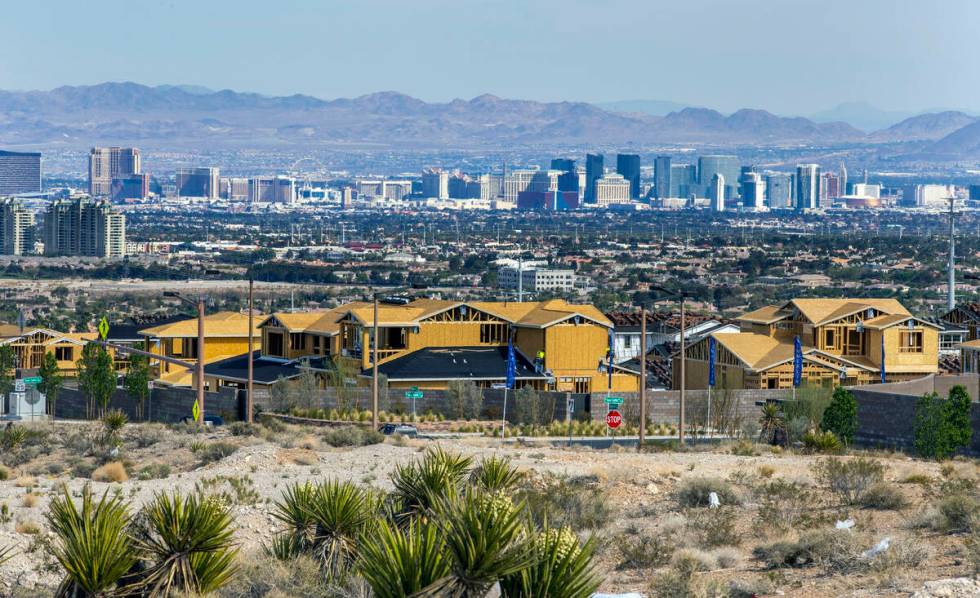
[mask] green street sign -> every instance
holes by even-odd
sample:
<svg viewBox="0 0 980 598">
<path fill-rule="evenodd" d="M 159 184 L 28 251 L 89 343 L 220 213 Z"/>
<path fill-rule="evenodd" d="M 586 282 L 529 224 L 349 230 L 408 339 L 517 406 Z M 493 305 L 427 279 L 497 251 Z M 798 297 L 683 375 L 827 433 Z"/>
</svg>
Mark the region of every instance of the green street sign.
<svg viewBox="0 0 980 598">
<path fill-rule="evenodd" d="M 621 405 L 624 401 L 622 397 L 614 397 L 610 396 L 604 398 L 604 403 L 608 405 Z"/>
<path fill-rule="evenodd" d="M 423 399 L 423 392 L 417 389 L 406 391 L 405 396 L 406 398 L 416 400 Z"/>
<path fill-rule="evenodd" d="M 102 341 L 106 341 L 109 330 L 109 324 L 106 316 L 103 316 L 98 325 L 98 330 L 100 337 Z"/>
<path fill-rule="evenodd" d="M 36 385 L 41 383 L 42 379 L 38 375 L 33 377 L 28 377 L 21 379 L 25 385 Z"/>
</svg>

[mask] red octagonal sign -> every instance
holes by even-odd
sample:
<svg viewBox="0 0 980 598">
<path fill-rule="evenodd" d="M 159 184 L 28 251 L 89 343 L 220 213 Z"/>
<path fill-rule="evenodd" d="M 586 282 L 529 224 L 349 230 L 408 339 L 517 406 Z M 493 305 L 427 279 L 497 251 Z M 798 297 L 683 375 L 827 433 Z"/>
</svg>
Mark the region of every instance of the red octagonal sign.
<svg viewBox="0 0 980 598">
<path fill-rule="evenodd" d="M 621 413 L 617 410 L 610 410 L 607 414 L 606 418 L 606 422 L 608 427 L 613 429 L 617 428 L 621 425 L 622 421 L 622 417 Z"/>
</svg>

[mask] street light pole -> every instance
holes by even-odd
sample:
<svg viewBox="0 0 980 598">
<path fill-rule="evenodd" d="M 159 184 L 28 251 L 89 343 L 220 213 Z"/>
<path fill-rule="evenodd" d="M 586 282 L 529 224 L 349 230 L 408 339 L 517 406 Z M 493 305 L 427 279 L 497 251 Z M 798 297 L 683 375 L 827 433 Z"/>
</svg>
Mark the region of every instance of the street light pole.
<svg viewBox="0 0 980 598">
<path fill-rule="evenodd" d="M 378 384 L 378 333 L 379 329 L 378 324 L 378 295 L 376 291 L 373 295 L 373 317 L 372 360 L 372 425 L 373 429 L 377 430 L 379 421 L 378 414 L 379 401 Z"/>
<path fill-rule="evenodd" d="M 204 328 L 205 306 L 205 298 L 203 294 L 198 297 L 198 326 L 197 359 L 196 365 L 197 375 L 197 395 L 200 412 L 200 421 L 203 425 L 205 419 L 204 359 L 205 353 L 205 339 Z"/>
<path fill-rule="evenodd" d="M 247 388 L 246 411 L 246 421 L 253 424 L 253 377 L 254 373 L 253 356 L 253 320 L 254 316 L 253 307 L 253 291 L 254 281 L 251 276 L 249 279 L 248 302 L 248 310 L 249 314 L 248 323 L 248 367 Z"/>
<path fill-rule="evenodd" d="M 685 321 L 685 297 L 683 293 L 680 296 L 681 307 L 680 336 L 680 381 L 679 420 L 678 436 L 680 444 L 683 446 L 685 434 L 686 373 Z"/>
<path fill-rule="evenodd" d="M 639 426 L 638 451 L 641 451 L 645 440 L 646 406 L 646 357 L 647 350 L 646 327 L 646 307 L 641 307 L 641 337 L 640 344 L 641 348 L 640 365 L 640 389 L 639 393 L 640 407 L 640 422 Z"/>
</svg>

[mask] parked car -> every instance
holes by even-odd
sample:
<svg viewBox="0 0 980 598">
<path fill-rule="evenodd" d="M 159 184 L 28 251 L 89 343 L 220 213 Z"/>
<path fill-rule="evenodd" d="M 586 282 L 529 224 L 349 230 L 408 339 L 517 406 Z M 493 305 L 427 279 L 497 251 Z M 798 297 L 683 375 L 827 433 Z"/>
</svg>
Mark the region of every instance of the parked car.
<svg viewBox="0 0 980 598">
<path fill-rule="evenodd" d="M 410 437 L 416 437 L 418 434 L 418 430 L 414 425 L 390 423 L 384 423 L 379 428 L 380 432 L 386 435 L 398 434 Z"/>
</svg>

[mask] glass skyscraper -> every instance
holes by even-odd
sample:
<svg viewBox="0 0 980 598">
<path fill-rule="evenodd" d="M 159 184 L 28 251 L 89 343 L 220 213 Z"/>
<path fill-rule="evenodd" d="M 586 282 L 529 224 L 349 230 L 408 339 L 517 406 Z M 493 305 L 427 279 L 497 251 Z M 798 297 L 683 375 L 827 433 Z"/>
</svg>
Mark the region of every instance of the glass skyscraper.
<svg viewBox="0 0 980 598">
<path fill-rule="evenodd" d="M 41 191 L 41 154 L 37 152 L 22 152 L 0 151 L 0 196 L 30 193 L 37 193 Z"/>
<path fill-rule="evenodd" d="M 563 172 L 558 178 L 558 191 L 570 191 L 579 192 L 579 181 L 574 159 L 555 158 L 551 162 L 551 169 Z"/>
<path fill-rule="evenodd" d="M 630 199 L 638 199 L 640 196 L 640 156 L 633 154 L 617 154 L 617 173 L 619 174 L 630 183 Z"/>
<path fill-rule="evenodd" d="M 604 159 L 602 155 L 591 154 L 587 154 L 586 161 L 586 187 L 584 196 L 586 201 L 590 203 L 595 203 L 595 181 L 602 177 L 604 173 Z"/>
<path fill-rule="evenodd" d="M 724 178 L 726 199 L 734 199 L 737 195 L 738 183 L 740 176 L 740 164 L 737 156 L 725 155 L 709 155 L 699 157 L 698 164 L 698 183 L 701 188 L 701 194 L 706 195 L 706 191 L 710 187 L 712 179 L 715 174 L 721 174 Z"/>
<path fill-rule="evenodd" d="M 654 197 L 659 198 L 671 197 L 671 156 L 659 156 L 655 158 L 654 167 Z"/>
</svg>

